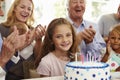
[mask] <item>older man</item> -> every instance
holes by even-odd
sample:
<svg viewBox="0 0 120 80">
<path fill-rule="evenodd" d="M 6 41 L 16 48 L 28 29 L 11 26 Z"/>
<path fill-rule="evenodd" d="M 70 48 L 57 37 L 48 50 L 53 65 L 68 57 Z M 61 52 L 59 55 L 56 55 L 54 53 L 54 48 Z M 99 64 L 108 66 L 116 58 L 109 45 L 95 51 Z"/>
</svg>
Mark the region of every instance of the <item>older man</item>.
<svg viewBox="0 0 120 80">
<path fill-rule="evenodd" d="M 82 53 L 86 56 L 87 54 L 88 53 L 93 56 L 95 55 L 96 57 L 97 60 L 98 58 L 99 57 L 101 48 L 105 47 L 106 44 L 105 43 L 103 39 L 98 31 L 98 26 L 95 24 L 86 20 L 85 21 L 83 17 L 86 7 L 86 0 L 68 0 L 67 8 L 68 12 L 68 19 L 72 24 L 76 30 L 77 32 L 78 39 L 80 44 L 81 52 Z"/>
</svg>

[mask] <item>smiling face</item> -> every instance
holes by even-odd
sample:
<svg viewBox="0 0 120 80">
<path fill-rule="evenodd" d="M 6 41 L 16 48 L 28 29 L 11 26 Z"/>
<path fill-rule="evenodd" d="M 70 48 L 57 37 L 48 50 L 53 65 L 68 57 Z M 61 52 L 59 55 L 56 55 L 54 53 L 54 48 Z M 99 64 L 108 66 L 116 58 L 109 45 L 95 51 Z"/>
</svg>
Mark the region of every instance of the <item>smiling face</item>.
<svg viewBox="0 0 120 80">
<path fill-rule="evenodd" d="M 111 45 L 112 48 L 115 52 L 120 50 L 120 31 L 119 33 L 115 31 L 112 31 L 110 34 L 109 38 Z"/>
<path fill-rule="evenodd" d="M 68 10 L 70 18 L 74 19 L 78 18 L 82 18 L 85 11 L 85 0 L 69 0 Z"/>
<path fill-rule="evenodd" d="M 55 50 L 59 51 L 60 52 L 64 52 L 68 51 L 71 47 L 73 43 L 73 38 L 72 31 L 69 25 L 63 24 L 61 25 L 56 26 L 56 29 L 55 27 L 52 39 L 55 46 Z"/>
<path fill-rule="evenodd" d="M 26 22 L 29 17 L 31 16 L 33 7 L 32 2 L 29 0 L 20 0 L 19 4 L 17 5 L 14 11 L 15 13 L 16 19 L 21 22 Z"/>
</svg>

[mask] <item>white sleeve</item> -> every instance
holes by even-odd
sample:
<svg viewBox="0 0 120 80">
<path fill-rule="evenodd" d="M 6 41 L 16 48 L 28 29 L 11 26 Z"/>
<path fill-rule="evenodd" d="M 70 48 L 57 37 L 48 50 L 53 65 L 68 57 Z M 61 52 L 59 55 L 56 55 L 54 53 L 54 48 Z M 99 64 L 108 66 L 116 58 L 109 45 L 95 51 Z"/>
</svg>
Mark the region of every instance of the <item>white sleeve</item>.
<svg viewBox="0 0 120 80">
<path fill-rule="evenodd" d="M 5 77 L 6 73 L 2 68 L 1 66 L 0 69 L 0 80 L 5 80 Z"/>
<path fill-rule="evenodd" d="M 35 41 L 34 40 L 31 44 L 22 50 L 18 52 L 20 56 L 24 58 L 24 59 L 28 59 L 33 53 L 33 50 L 35 45 Z"/>
<path fill-rule="evenodd" d="M 20 59 L 20 58 L 19 54 L 16 58 L 16 56 L 12 56 L 11 60 L 16 64 L 17 64 Z"/>
</svg>

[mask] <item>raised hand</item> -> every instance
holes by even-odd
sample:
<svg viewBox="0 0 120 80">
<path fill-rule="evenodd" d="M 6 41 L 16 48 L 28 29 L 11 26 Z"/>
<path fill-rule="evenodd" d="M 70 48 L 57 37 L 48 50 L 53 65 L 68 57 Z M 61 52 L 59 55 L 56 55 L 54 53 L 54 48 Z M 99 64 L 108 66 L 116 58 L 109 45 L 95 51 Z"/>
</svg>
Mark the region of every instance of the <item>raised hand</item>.
<svg viewBox="0 0 120 80">
<path fill-rule="evenodd" d="M 82 39 L 87 43 L 85 44 L 88 44 L 92 42 L 96 33 L 96 32 L 91 25 L 89 28 L 84 30 L 84 31 L 81 32 Z"/>
<path fill-rule="evenodd" d="M 3 67 L 11 58 L 15 53 L 16 48 L 15 43 L 16 45 L 16 39 L 18 35 L 18 31 L 15 27 L 14 33 L 13 31 L 7 38 L 3 38 L 3 41 L 0 55 L 0 66 Z"/>
<path fill-rule="evenodd" d="M 103 57 L 101 61 L 102 62 L 106 62 L 107 61 L 109 56 L 110 56 L 111 46 L 110 48 L 111 45 L 109 39 L 107 42 L 106 48 L 106 52 Z"/>
<path fill-rule="evenodd" d="M 46 26 L 43 27 L 42 25 L 38 25 L 36 28 L 35 33 L 35 38 L 37 39 L 41 39 L 45 34 L 45 32 Z"/>
</svg>

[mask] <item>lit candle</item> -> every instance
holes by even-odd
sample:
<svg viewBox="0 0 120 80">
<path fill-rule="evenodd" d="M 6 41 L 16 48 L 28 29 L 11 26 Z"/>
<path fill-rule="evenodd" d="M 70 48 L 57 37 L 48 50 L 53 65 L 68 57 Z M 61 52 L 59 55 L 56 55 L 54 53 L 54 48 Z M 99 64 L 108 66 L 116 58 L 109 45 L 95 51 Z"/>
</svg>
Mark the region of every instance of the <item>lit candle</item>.
<svg viewBox="0 0 120 80">
<path fill-rule="evenodd" d="M 94 54 L 94 61 L 96 61 L 96 54 Z"/>
<path fill-rule="evenodd" d="M 83 65 L 84 62 L 84 58 L 83 54 L 81 54 L 81 59 Z"/>
<path fill-rule="evenodd" d="M 98 62 L 102 61 L 101 60 L 101 55 L 99 55 L 98 58 Z"/>
<path fill-rule="evenodd" d="M 92 56 L 90 52 L 89 54 L 89 60 L 91 63 L 91 56 Z"/>
<path fill-rule="evenodd" d="M 75 60 L 77 63 L 77 52 L 75 55 Z"/>
<path fill-rule="evenodd" d="M 91 56 L 91 60 L 93 63 L 94 59 L 94 56 Z"/>
<path fill-rule="evenodd" d="M 87 52 L 87 60 L 86 61 L 90 60 L 88 58 L 88 56 L 89 56 Z"/>
</svg>

